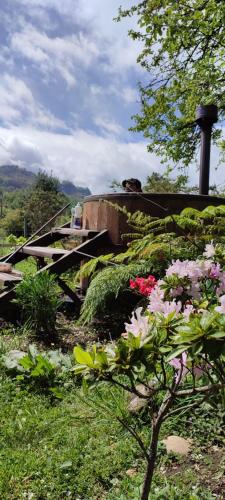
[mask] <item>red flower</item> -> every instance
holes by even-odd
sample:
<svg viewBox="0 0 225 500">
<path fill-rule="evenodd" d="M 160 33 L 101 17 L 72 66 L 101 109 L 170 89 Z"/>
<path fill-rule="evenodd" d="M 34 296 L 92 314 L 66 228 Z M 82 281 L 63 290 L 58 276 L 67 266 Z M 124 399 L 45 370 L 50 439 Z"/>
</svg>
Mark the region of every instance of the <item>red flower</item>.
<svg viewBox="0 0 225 500">
<path fill-rule="evenodd" d="M 150 275 L 146 278 L 140 277 L 136 277 L 135 281 L 131 279 L 130 282 L 130 288 L 133 289 L 137 290 L 139 293 L 145 296 L 151 295 L 150 294 L 152 290 L 155 286 L 157 282 L 156 278 L 152 275 Z"/>
</svg>

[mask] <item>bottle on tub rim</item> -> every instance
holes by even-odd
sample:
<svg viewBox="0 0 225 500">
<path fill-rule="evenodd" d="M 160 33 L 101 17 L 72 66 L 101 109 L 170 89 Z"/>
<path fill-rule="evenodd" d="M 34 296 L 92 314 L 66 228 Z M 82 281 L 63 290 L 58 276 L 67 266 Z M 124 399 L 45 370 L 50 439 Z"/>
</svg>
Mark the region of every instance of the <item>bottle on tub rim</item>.
<svg viewBox="0 0 225 500">
<path fill-rule="evenodd" d="M 81 229 L 82 225 L 82 207 L 79 202 L 78 202 L 76 206 L 71 208 L 71 222 L 70 227 L 76 229 Z"/>
</svg>

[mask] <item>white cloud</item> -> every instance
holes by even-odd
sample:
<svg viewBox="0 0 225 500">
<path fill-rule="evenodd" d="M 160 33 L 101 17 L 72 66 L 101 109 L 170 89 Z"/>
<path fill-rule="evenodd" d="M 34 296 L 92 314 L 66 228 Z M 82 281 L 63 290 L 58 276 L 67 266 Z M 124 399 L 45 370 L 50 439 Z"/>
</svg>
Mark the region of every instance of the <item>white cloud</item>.
<svg viewBox="0 0 225 500">
<path fill-rule="evenodd" d="M 123 127 L 120 126 L 120 124 L 114 121 L 107 118 L 108 117 L 99 116 L 94 119 L 95 124 L 98 126 L 101 131 L 107 135 L 110 134 L 111 136 L 115 136 L 124 134 L 124 130 Z"/>
<path fill-rule="evenodd" d="M 120 142 L 114 139 L 107 137 L 100 137 L 95 134 L 82 130 L 77 130 L 71 135 L 56 134 L 48 132 L 43 132 L 33 129 L 20 127 L 9 130 L 2 128 L 0 130 L 0 135 L 3 139 L 7 147 L 8 155 L 8 161 L 21 162 L 27 169 L 33 160 L 29 156 L 33 152 L 36 167 L 40 166 L 50 172 L 51 171 L 61 179 L 65 179 L 70 180 L 78 185 L 88 186 L 93 193 L 108 192 L 111 181 L 115 178 L 120 181 L 124 178 L 129 177 L 139 177 L 143 182 L 152 170 L 162 170 L 159 160 L 153 155 L 147 153 L 145 143 Z M 5 150 L 0 146 L 0 163 L 6 162 Z M 39 154 L 40 161 L 38 163 L 37 160 Z"/>
<path fill-rule="evenodd" d="M 19 122 L 28 123 L 45 128 L 65 128 L 65 124 L 60 120 L 53 116 L 52 114 L 36 101 L 31 91 L 23 81 L 8 74 L 4 74 L 1 78 L 0 83 L 0 119 L 7 125 L 19 123 Z"/>
<path fill-rule="evenodd" d="M 10 161 L 19 165 L 19 166 L 27 168 L 32 171 L 36 171 L 37 170 L 44 165 L 44 159 L 41 153 L 36 145 L 30 142 L 25 139 L 24 141 L 19 140 L 16 136 L 12 136 L 4 145 L 5 152 L 8 152 L 8 157 Z"/>
<path fill-rule="evenodd" d="M 126 0 L 117 3 L 115 0 L 93 0 L 89 1 L 81 0 L 77 0 L 75 9 L 76 17 L 81 23 L 86 24 L 92 32 L 93 36 L 106 59 L 104 70 L 111 74 L 115 73 L 120 75 L 121 79 L 126 78 L 126 74 L 128 70 L 132 69 L 142 73 L 143 69 L 136 61 L 141 49 L 141 43 L 138 41 L 132 41 L 128 35 L 128 30 L 137 28 L 137 20 L 135 16 L 125 19 L 118 23 L 114 21 L 118 14 L 118 9 L 121 2 L 124 10 L 129 8 L 136 3 L 136 1 Z"/>
<path fill-rule="evenodd" d="M 109 192 L 109 187 L 113 179 L 120 181 L 126 178 L 133 177 L 138 178 L 144 183 L 148 175 L 155 171 L 160 173 L 164 171 L 164 167 L 160 164 L 160 160 L 153 154 L 147 153 L 145 142 L 124 142 L 108 137 L 100 137 L 96 134 L 79 129 L 70 135 L 52 133 L 45 131 L 39 131 L 33 128 L 15 127 L 10 129 L 0 128 L 0 164 L 9 163 L 16 163 L 28 169 L 35 170 L 42 168 L 54 174 L 61 180 L 70 180 L 77 185 L 88 186 L 93 193 L 100 193 Z M 225 174 L 221 169 L 215 170 L 218 159 L 218 148 L 212 147 L 211 183 L 225 184 Z M 192 165 L 187 173 L 190 175 L 190 185 L 198 184 L 198 174 L 196 166 Z M 172 177 L 176 176 L 178 170 L 173 170 Z"/>
<path fill-rule="evenodd" d="M 135 17 L 124 19 L 118 24 L 114 20 L 118 13 L 119 4 L 115 3 L 115 0 L 74 0 L 31 0 L 14 0 L 19 4 L 32 10 L 36 9 L 36 14 L 34 13 L 34 19 L 37 18 L 37 13 L 39 8 L 41 18 L 44 8 L 47 14 L 50 9 L 55 9 L 62 18 L 77 30 L 77 24 L 80 24 L 84 32 L 88 32 L 88 40 L 84 34 L 81 40 L 77 40 L 75 36 L 64 38 L 61 43 L 65 46 L 60 48 L 65 57 L 64 61 L 60 56 L 60 51 L 57 55 L 57 45 L 60 44 L 57 39 L 51 38 L 49 39 L 46 34 L 35 32 L 35 30 L 27 27 L 22 32 L 15 33 L 12 46 L 15 50 L 19 50 L 25 56 L 34 60 L 41 60 L 41 69 L 47 71 L 45 56 L 48 57 L 49 70 L 51 71 L 51 58 L 52 52 L 56 59 L 54 62 L 62 75 L 69 85 L 73 85 L 72 76 L 70 47 L 74 45 L 74 56 L 79 52 L 83 54 L 79 61 L 90 63 L 97 54 L 105 57 L 105 62 L 102 68 L 110 74 L 116 73 L 120 73 L 121 78 L 126 76 L 125 74 L 129 69 L 133 69 L 139 72 L 143 72 L 142 67 L 135 62 L 140 51 L 141 45 L 139 41 L 134 41 L 129 38 L 127 34 L 128 30 L 137 26 Z M 123 9 L 131 7 L 130 0 L 123 0 Z M 63 71 L 63 65 L 67 68 L 66 74 Z"/>
<path fill-rule="evenodd" d="M 126 104 L 130 104 L 138 101 L 138 93 L 137 88 L 132 87 L 128 85 L 125 85 L 121 87 L 120 85 L 115 83 L 109 87 L 109 93 L 111 93 L 121 98 Z"/>
<path fill-rule="evenodd" d="M 30 24 L 26 24 L 22 31 L 14 33 L 11 38 L 11 50 L 19 54 L 28 59 L 39 68 L 45 76 L 51 76 L 55 79 L 58 73 L 64 79 L 69 87 L 75 86 L 76 78 L 77 63 L 84 67 L 88 67 L 98 55 L 99 51 L 95 43 L 82 33 L 65 37 L 50 37 L 45 33 L 39 31 Z"/>
</svg>

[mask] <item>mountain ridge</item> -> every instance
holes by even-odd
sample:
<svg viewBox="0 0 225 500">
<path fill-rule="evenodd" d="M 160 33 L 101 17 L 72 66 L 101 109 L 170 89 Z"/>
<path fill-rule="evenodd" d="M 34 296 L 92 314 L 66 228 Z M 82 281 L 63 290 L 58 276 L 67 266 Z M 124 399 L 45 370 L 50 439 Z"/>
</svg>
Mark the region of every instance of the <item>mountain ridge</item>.
<svg viewBox="0 0 225 500">
<path fill-rule="evenodd" d="M 0 190 L 11 191 L 29 188 L 31 188 L 35 181 L 37 176 L 36 174 L 26 169 L 13 164 L 11 165 L 3 164 L 5 165 L 0 165 Z M 83 197 L 92 194 L 88 187 L 83 187 L 74 185 L 71 181 L 65 180 L 59 182 L 60 191 L 67 195 L 72 196 Z"/>
</svg>

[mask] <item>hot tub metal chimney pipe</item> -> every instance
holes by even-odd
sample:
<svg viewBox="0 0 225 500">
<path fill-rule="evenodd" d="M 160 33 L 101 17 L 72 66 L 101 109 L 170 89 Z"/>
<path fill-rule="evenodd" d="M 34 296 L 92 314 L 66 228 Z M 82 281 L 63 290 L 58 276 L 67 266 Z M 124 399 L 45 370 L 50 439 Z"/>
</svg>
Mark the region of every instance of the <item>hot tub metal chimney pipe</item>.
<svg viewBox="0 0 225 500">
<path fill-rule="evenodd" d="M 201 105 L 197 107 L 196 114 L 196 120 L 201 130 L 201 142 L 200 165 L 199 188 L 199 193 L 202 195 L 208 195 L 209 187 L 210 160 L 210 156 L 211 138 L 212 128 L 213 124 L 217 122 L 218 118 L 218 109 L 216 105 L 212 104 L 213 105 Z"/>
</svg>

